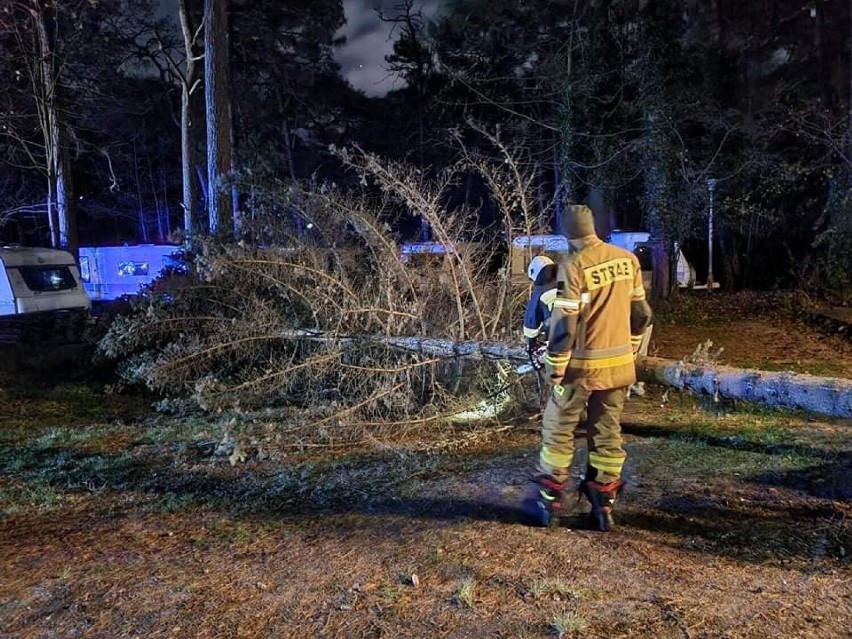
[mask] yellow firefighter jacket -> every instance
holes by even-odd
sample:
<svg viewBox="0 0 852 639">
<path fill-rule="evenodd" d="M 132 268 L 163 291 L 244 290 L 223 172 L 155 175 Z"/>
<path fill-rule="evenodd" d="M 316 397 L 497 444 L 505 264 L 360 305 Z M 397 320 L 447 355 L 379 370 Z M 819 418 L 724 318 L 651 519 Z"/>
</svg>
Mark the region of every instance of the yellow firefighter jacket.
<svg viewBox="0 0 852 639">
<path fill-rule="evenodd" d="M 639 261 L 633 253 L 606 243 L 595 236 L 583 238 L 584 246 L 559 265 L 557 280 L 557 295 L 553 305 L 547 354 L 544 361 L 551 381 L 557 384 L 575 384 L 590 390 L 604 390 L 628 386 L 636 382 L 635 359 L 643 333 L 652 318 L 646 301 Z"/>
</svg>

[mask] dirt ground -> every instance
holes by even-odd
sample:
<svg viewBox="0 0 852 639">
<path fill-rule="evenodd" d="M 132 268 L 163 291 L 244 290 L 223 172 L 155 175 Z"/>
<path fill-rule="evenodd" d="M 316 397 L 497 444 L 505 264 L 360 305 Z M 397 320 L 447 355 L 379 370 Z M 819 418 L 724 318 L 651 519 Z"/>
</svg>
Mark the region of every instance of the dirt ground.
<svg viewBox="0 0 852 639">
<path fill-rule="evenodd" d="M 219 638 L 294 637 L 643 637 L 668 638 L 849 637 L 852 626 L 852 454 L 849 421 L 696 398 L 655 387 L 629 403 L 623 420 L 629 458 L 624 474 L 629 486 L 617 505 L 617 529 L 607 535 L 583 530 L 584 502 L 554 529 L 532 529 L 517 514 L 537 452 L 537 425 L 524 410 L 501 423 L 446 427 L 357 448 L 307 450 L 275 444 L 275 424 L 256 416 L 170 417 L 151 413 L 149 397 L 104 394 L 103 385 L 71 383 L 45 373 L 41 387 L 8 365 L 0 381 L 0 539 L 0 637 L 5 639 L 153 637 Z M 680 359 L 707 338 L 725 348 L 720 363 L 852 377 L 852 344 L 832 327 L 831 332 L 776 299 L 732 296 L 718 300 L 690 299 L 660 315 L 651 347 L 653 355 Z M 243 437 L 247 458 L 232 464 L 216 451 L 227 435 Z M 579 474 L 585 453 L 579 449 L 573 470 Z"/>
</svg>

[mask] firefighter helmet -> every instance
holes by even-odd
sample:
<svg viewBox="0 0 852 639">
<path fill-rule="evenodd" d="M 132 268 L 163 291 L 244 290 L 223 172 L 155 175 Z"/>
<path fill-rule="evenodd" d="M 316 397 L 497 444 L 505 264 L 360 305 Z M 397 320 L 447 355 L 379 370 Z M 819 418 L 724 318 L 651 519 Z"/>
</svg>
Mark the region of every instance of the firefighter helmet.
<svg viewBox="0 0 852 639">
<path fill-rule="evenodd" d="M 528 267 L 527 272 L 529 279 L 535 282 L 541 270 L 547 266 L 554 264 L 554 262 L 548 256 L 540 255 L 533 258 Z"/>
</svg>

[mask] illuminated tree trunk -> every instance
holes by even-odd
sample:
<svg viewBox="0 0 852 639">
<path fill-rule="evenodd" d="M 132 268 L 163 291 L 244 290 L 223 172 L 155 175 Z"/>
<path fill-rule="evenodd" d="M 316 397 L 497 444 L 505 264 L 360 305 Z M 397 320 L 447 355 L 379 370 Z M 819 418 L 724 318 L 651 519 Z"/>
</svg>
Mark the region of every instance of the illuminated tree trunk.
<svg viewBox="0 0 852 639">
<path fill-rule="evenodd" d="M 638 363 L 638 372 L 640 379 L 703 395 L 742 400 L 778 408 L 802 410 L 843 418 L 852 418 L 852 380 L 820 377 L 810 375 L 736 368 L 714 365 L 698 365 L 657 358 L 641 358 Z"/>
<path fill-rule="evenodd" d="M 35 87 L 39 105 L 39 115 L 44 141 L 48 180 L 48 218 L 51 246 L 68 250 L 76 255 L 78 248 L 77 225 L 66 138 L 58 107 L 59 71 L 56 49 L 56 20 L 51 18 L 52 11 L 39 0 L 33 0 L 29 10 L 32 17 L 37 39 L 39 56 L 37 75 L 39 86 Z"/>
<path fill-rule="evenodd" d="M 193 31 L 190 22 L 185 0 L 180 0 L 178 8 L 185 51 L 185 68 L 181 82 L 181 167 L 182 189 L 182 206 L 184 214 L 184 233 L 188 239 L 200 229 L 199 221 L 198 190 L 193 173 L 195 162 L 195 140 L 193 134 L 192 98 L 200 83 L 197 77 L 197 63 L 200 58 L 196 54 L 197 31 Z"/>
<path fill-rule="evenodd" d="M 207 206 L 209 230 L 212 235 L 231 237 L 234 232 L 234 206 L 231 190 L 224 182 L 232 166 L 232 123 L 229 93 L 229 53 L 227 0 L 204 0 L 205 47 L 205 97 L 207 132 L 208 201 Z"/>
</svg>

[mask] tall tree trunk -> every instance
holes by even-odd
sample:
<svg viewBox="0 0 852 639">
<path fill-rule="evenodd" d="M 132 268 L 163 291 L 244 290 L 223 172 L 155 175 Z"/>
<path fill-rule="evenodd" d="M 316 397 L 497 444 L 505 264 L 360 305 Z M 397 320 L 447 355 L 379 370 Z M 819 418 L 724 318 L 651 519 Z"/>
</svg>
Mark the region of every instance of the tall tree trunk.
<svg viewBox="0 0 852 639">
<path fill-rule="evenodd" d="M 162 220 L 161 204 L 157 186 L 155 180 L 154 170 L 151 162 L 150 155 L 146 155 L 146 161 L 148 168 L 148 177 L 154 204 L 157 228 L 157 241 L 162 242 L 165 235 Z"/>
<path fill-rule="evenodd" d="M 419 78 L 418 83 L 417 112 L 418 142 L 418 164 L 421 171 L 425 174 L 425 155 L 424 151 L 425 141 L 424 103 L 425 97 L 423 94 L 424 89 L 423 84 L 423 80 Z M 429 223 L 425 216 L 421 215 L 421 241 L 426 242 L 430 241 L 431 237 L 431 231 Z"/>
<path fill-rule="evenodd" d="M 55 158 L 57 165 L 56 197 L 59 223 L 59 244 L 61 248 L 70 252 L 77 257 L 79 246 L 76 209 L 76 204 L 73 193 L 73 184 L 68 153 L 68 142 L 60 124 L 58 152 Z"/>
<path fill-rule="evenodd" d="M 561 158 L 559 145 L 554 146 L 553 172 L 554 188 L 554 214 L 553 229 L 557 234 L 561 232 L 562 224 L 562 220 L 564 213 L 564 207 L 562 183 L 562 177 L 560 167 Z"/>
<path fill-rule="evenodd" d="M 848 113 L 847 150 L 846 148 L 847 168 L 848 172 L 852 166 L 852 47 L 850 47 L 849 72 L 850 70 L 849 83 L 849 94 L 847 103 Z M 850 41 L 852 41 L 852 6 L 850 6 L 850 29 L 849 33 Z"/>
<path fill-rule="evenodd" d="M 671 290 L 670 256 L 662 215 L 658 207 L 658 200 L 662 177 L 657 163 L 653 158 L 653 150 L 648 156 L 645 163 L 644 188 L 644 195 L 646 208 L 645 223 L 649 232 L 649 245 L 651 253 L 652 265 L 651 297 L 656 300 L 669 298 Z"/>
<path fill-rule="evenodd" d="M 134 181 L 136 185 L 137 196 L 138 218 L 140 239 L 144 243 L 148 243 L 148 234 L 146 216 L 144 206 L 144 202 L 141 187 L 142 178 L 139 167 L 136 147 L 134 143 L 134 151 L 133 155 L 134 163 L 135 177 Z"/>
<path fill-rule="evenodd" d="M 46 205 L 49 239 L 49 243 L 51 247 L 56 248 L 60 247 L 59 240 L 59 221 L 55 198 L 56 188 L 56 179 L 53 167 L 52 158 L 48 158 L 47 185 L 47 192 Z"/>
<path fill-rule="evenodd" d="M 200 228 L 199 218 L 198 193 L 193 172 L 195 161 L 195 142 L 193 134 L 192 98 L 198 85 L 196 45 L 197 33 L 192 29 L 186 5 L 186 0 L 180 0 L 178 5 L 181 28 L 184 44 L 186 61 L 184 74 L 181 83 L 181 153 L 182 205 L 184 216 L 184 234 L 187 239 L 195 234 Z"/>
<path fill-rule="evenodd" d="M 204 208 L 206 209 L 209 198 L 208 188 L 209 186 L 207 179 L 204 173 L 203 167 L 201 164 L 195 163 L 194 168 L 198 180 L 199 188 Z"/>
<path fill-rule="evenodd" d="M 164 239 L 171 241 L 172 230 L 171 225 L 171 214 L 169 202 L 168 187 L 166 172 L 165 170 L 161 168 L 160 173 L 160 182 L 162 191 L 163 211 L 163 217 Z"/>
<path fill-rule="evenodd" d="M 38 74 L 40 85 L 37 89 L 40 103 L 40 117 L 45 146 L 48 181 L 48 223 L 50 231 L 50 242 L 53 247 L 69 250 L 76 256 L 78 248 L 76 212 L 73 200 L 73 190 L 66 142 L 58 106 L 58 78 L 59 68 L 56 57 L 56 25 L 55 15 L 50 25 L 49 8 L 39 0 L 32 0 L 30 11 L 36 31 L 40 58 Z"/>
<path fill-rule="evenodd" d="M 205 98 L 207 129 L 208 200 L 207 205 L 209 228 L 211 234 L 232 238 L 234 231 L 233 203 L 231 191 L 223 183 L 232 166 L 232 125 L 229 92 L 229 49 L 227 0 L 204 0 L 205 39 Z"/>
<path fill-rule="evenodd" d="M 294 197 L 294 202 L 297 209 L 294 216 L 294 220 L 297 236 L 301 236 L 303 232 L 303 221 L 300 212 L 300 208 L 298 193 L 297 175 L 292 150 L 292 138 L 290 134 L 289 126 L 286 116 L 283 119 L 283 132 L 288 168 L 291 180 Z"/>
</svg>

